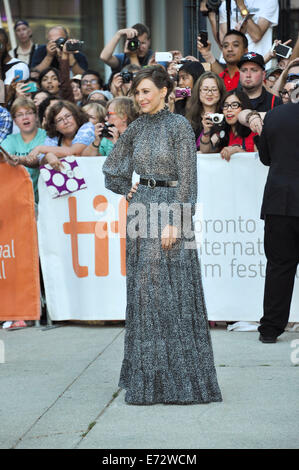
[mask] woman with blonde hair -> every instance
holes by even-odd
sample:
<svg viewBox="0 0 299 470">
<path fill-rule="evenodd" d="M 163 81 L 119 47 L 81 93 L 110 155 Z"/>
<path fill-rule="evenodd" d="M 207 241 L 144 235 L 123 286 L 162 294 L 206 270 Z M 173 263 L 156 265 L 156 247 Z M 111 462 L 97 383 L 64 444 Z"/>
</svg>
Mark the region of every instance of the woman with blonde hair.
<svg viewBox="0 0 299 470">
<path fill-rule="evenodd" d="M 221 107 L 223 98 L 226 93 L 226 89 L 223 80 L 216 74 L 212 72 L 204 72 L 196 82 L 187 108 L 186 117 L 189 121 L 195 133 L 197 149 L 200 149 L 200 140 L 203 130 L 202 119 L 209 114 L 218 113 L 222 113 L 222 109 Z"/>
<path fill-rule="evenodd" d="M 90 156 L 108 156 L 119 138 L 127 128 L 129 124 L 135 120 L 138 116 L 135 108 L 134 101 L 128 97 L 117 97 L 107 102 L 107 123 L 103 124 L 101 123 L 95 125 L 95 141 L 87 147 L 85 151 L 85 155 Z"/>
<path fill-rule="evenodd" d="M 95 125 L 99 123 L 103 123 L 105 122 L 106 114 L 106 108 L 102 105 L 96 102 L 90 102 L 83 106 L 82 109 L 87 115 L 89 119 L 89 123 L 90 122 Z"/>
</svg>

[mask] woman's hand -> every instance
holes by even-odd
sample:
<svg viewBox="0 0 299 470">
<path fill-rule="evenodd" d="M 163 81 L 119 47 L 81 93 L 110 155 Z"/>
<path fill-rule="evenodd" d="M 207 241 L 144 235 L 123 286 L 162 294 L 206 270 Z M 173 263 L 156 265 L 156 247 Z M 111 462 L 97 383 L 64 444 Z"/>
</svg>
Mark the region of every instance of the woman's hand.
<svg viewBox="0 0 299 470">
<path fill-rule="evenodd" d="M 139 182 L 138 182 L 134 184 L 131 189 L 126 198 L 129 202 L 132 198 L 134 193 L 136 193 L 138 188 Z"/>
<path fill-rule="evenodd" d="M 122 96 L 125 94 L 122 92 L 123 80 L 120 74 L 121 73 L 118 73 L 114 75 L 111 83 L 111 92 L 115 97 Z"/>
<path fill-rule="evenodd" d="M 61 171 L 64 167 L 63 163 L 60 160 L 57 156 L 52 153 L 48 153 L 45 157 L 46 163 L 48 163 L 53 169 L 57 171 Z"/>
<path fill-rule="evenodd" d="M 221 150 L 220 154 L 222 159 L 225 159 L 226 161 L 230 161 L 232 155 L 235 153 L 243 152 L 243 150 L 241 147 L 235 146 L 228 146 L 230 147 L 225 147 Z"/>
<path fill-rule="evenodd" d="M 2 154 L 4 157 L 4 161 L 11 165 L 12 166 L 16 166 L 20 164 L 21 164 L 20 159 L 19 157 L 15 155 L 3 154 Z"/>
<path fill-rule="evenodd" d="M 161 237 L 161 242 L 162 248 L 166 250 L 171 249 L 176 242 L 178 237 L 178 230 L 176 226 L 168 225 L 163 229 Z"/>
<path fill-rule="evenodd" d="M 102 133 L 104 126 L 104 124 L 102 123 L 97 123 L 95 126 L 95 141 L 99 142 L 99 146 L 100 144 L 100 142 L 102 138 Z"/>
<path fill-rule="evenodd" d="M 202 121 L 203 129 L 204 133 L 210 132 L 214 124 L 213 123 L 210 117 L 210 114 L 212 113 L 207 112 L 203 114 Z"/>
<path fill-rule="evenodd" d="M 249 127 L 251 131 L 258 134 L 259 135 L 261 135 L 263 127 L 263 120 L 260 114 L 252 114 L 254 115 L 250 116 L 248 121 Z"/>
<path fill-rule="evenodd" d="M 28 97 L 28 91 L 30 90 L 30 86 L 29 84 L 25 84 L 22 82 L 18 82 L 16 85 L 16 97 Z"/>
<path fill-rule="evenodd" d="M 38 155 L 41 154 L 46 153 L 43 150 L 42 146 L 36 146 L 34 149 L 33 148 L 29 154 L 29 157 L 33 159 L 39 158 L 38 157 Z"/>
<path fill-rule="evenodd" d="M 115 144 L 120 136 L 120 134 L 118 130 L 114 125 L 113 127 L 109 128 L 109 131 L 108 131 L 111 136 L 111 139 L 110 139 L 113 143 L 114 144 Z"/>
</svg>

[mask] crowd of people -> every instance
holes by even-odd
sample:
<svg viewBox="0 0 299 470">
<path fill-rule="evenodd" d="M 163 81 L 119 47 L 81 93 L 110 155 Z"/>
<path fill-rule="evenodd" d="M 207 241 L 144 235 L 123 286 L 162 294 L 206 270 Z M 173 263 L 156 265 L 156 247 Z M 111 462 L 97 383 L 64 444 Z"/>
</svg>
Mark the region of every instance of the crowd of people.
<svg viewBox="0 0 299 470">
<path fill-rule="evenodd" d="M 108 156 L 122 134 L 143 113 L 142 106 L 137 105 L 131 90 L 134 78 L 146 67 L 157 65 L 166 70 L 173 86 L 166 105 L 172 113 L 183 115 L 190 123 L 195 135 L 197 151 L 203 153 L 217 153 L 228 162 L 234 153 L 251 152 L 256 150 L 255 138 L 261 133 L 265 114 L 275 107 L 289 102 L 293 91 L 299 84 L 299 40 L 294 46 L 292 56 L 283 60 L 270 48 L 264 56 L 248 45 L 248 37 L 251 33 L 253 18 L 248 18 L 248 32 L 238 28 L 223 31 L 220 44 L 223 60 L 217 61 L 211 51 L 211 41 L 204 42 L 199 34 L 196 41 L 200 59 L 192 56 L 183 57 L 181 50 L 170 51 L 170 62 L 160 62 L 151 47 L 151 36 L 149 28 L 142 24 L 135 24 L 131 28 L 119 30 L 100 53 L 100 60 L 111 67 L 111 74 L 107 84 L 98 71 L 89 69 L 87 58 L 81 49 L 80 41 L 72 38 L 64 26 L 58 25 L 50 28 L 47 34 L 47 44 L 39 45 L 34 43 L 30 26 L 26 20 L 17 20 L 14 27 L 19 46 L 12 51 L 9 47 L 9 39 L 5 29 L 0 29 L 0 63 L 2 79 L 4 84 L 2 102 L 0 109 L 0 144 L 7 153 L 0 155 L 0 159 L 14 166 L 24 165 L 30 173 L 34 189 L 35 200 L 38 204 L 38 191 L 37 184 L 40 165 L 47 163 L 59 171 L 61 167 L 60 159 L 69 155 L 86 156 Z M 114 54 L 117 45 L 124 38 L 124 51 L 120 54 Z M 268 60 L 275 61 L 275 65 L 267 69 Z M 10 326 L 26 326 L 25 322 Z"/>
</svg>

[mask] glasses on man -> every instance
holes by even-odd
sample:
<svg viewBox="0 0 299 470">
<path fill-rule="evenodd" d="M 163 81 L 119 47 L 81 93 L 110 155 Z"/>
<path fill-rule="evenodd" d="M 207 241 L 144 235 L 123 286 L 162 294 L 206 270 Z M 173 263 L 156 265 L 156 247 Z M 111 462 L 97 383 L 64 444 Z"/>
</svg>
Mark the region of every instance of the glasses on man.
<svg viewBox="0 0 299 470">
<path fill-rule="evenodd" d="M 118 114 L 116 112 L 108 111 L 107 114 L 107 116 L 110 116 Z"/>
<path fill-rule="evenodd" d="M 36 113 L 32 111 L 27 111 L 29 112 L 21 113 L 16 113 L 15 118 L 21 119 L 24 118 L 32 116 Z"/>
<path fill-rule="evenodd" d="M 56 120 L 56 125 L 58 125 L 62 123 L 63 122 L 67 121 L 73 117 L 74 116 L 70 113 L 68 114 L 67 114 L 61 117 Z"/>
<path fill-rule="evenodd" d="M 201 92 L 205 94 L 211 93 L 214 94 L 218 94 L 219 92 L 218 88 L 206 88 L 204 87 L 200 89 Z"/>
<path fill-rule="evenodd" d="M 98 80 L 97 79 L 93 79 L 91 80 L 82 80 L 82 84 L 85 85 L 91 84 L 93 85 L 98 84 Z"/>
<path fill-rule="evenodd" d="M 237 109 L 242 106 L 241 105 L 239 102 L 234 102 L 230 103 L 225 103 L 223 106 L 223 110 L 228 110 L 229 108 L 233 109 Z"/>
</svg>

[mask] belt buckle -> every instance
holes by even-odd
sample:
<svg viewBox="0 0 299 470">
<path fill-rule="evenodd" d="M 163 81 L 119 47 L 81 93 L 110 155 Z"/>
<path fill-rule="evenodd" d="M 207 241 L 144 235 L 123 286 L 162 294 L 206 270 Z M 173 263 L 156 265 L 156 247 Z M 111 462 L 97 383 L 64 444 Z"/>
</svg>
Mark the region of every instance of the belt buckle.
<svg viewBox="0 0 299 470">
<path fill-rule="evenodd" d="M 147 184 L 149 188 L 154 189 L 156 186 L 156 180 L 154 178 L 150 178 L 149 177 L 148 182 Z"/>
</svg>

